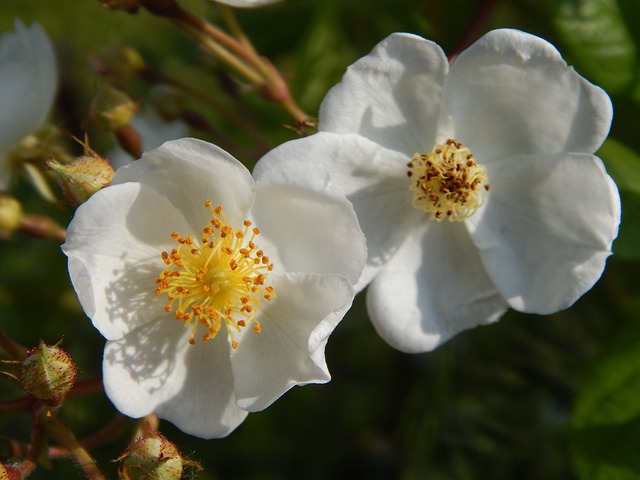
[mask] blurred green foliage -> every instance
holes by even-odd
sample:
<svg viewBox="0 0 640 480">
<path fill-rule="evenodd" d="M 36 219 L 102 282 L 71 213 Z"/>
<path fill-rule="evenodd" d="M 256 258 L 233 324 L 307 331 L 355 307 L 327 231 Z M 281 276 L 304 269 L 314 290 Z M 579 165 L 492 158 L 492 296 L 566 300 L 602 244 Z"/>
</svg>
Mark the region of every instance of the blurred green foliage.
<svg viewBox="0 0 640 480">
<path fill-rule="evenodd" d="M 327 385 L 293 389 L 264 412 L 253 414 L 227 439 L 207 441 L 189 437 L 166 423 L 161 428 L 170 439 L 205 466 L 201 479 L 472 479 L 640 479 L 640 328 L 639 261 L 640 253 L 640 89 L 638 67 L 640 4 L 633 0 L 523 0 L 438 2 L 425 0 L 286 0 L 266 8 L 236 12 L 239 20 L 254 44 L 282 70 L 301 106 L 314 116 L 326 91 L 341 78 L 345 68 L 392 31 L 409 31 L 433 39 L 452 55 L 468 40 L 467 33 L 502 27 L 517 28 L 542 36 L 556 45 L 575 69 L 610 93 L 615 113 L 612 134 L 600 153 L 623 195 L 623 225 L 603 279 L 572 308 L 547 318 L 510 312 L 497 324 L 465 332 L 433 353 L 410 356 L 394 351 L 378 338 L 366 317 L 362 295 L 328 342 L 327 359 L 334 379 Z M 190 103 L 212 128 L 192 134 L 215 142 L 250 165 L 269 148 L 296 136 L 282 125 L 291 122 L 279 108 L 233 82 L 204 53 L 167 22 L 142 10 L 136 14 L 104 10 L 96 0 L 1 0 L 0 31 L 11 29 L 16 15 L 28 23 L 38 20 L 55 40 L 62 80 L 53 120 L 66 131 L 80 137 L 89 131 L 92 146 L 105 154 L 114 143 L 109 135 L 93 131 L 87 119 L 88 105 L 101 80 L 90 67 L 89 57 L 109 44 L 135 46 L 149 65 L 214 97 L 221 108 L 204 108 L 197 100 Z M 41 338 L 51 344 L 60 340 L 79 366 L 81 379 L 99 376 L 103 340 L 80 309 L 67 277 L 65 259 L 57 244 L 15 234 L 12 241 L 0 243 L 0 327 L 24 345 L 35 346 Z M 59 414 L 81 438 L 91 434 L 118 414 L 102 394 L 68 400 Z M 23 181 L 16 193 L 30 213 L 49 215 L 66 224 L 72 214 L 71 209 L 53 207 L 38 199 Z M 112 479 L 116 468 L 110 463 L 127 445 L 130 427 L 111 443 L 91 450 Z M 0 436 L 29 441 L 28 416 L 0 418 Z M 55 460 L 52 472 L 40 468 L 31 478 L 80 478 L 80 470 L 68 460 Z M 205 0 L 183 1 L 187 9 L 222 25 L 216 5 Z M 139 79 L 129 87 L 134 98 L 144 104 L 148 85 Z M 0 399 L 17 398 L 19 390 L 2 386 Z M 226 108 L 246 121 L 246 130 L 229 120 Z M 8 448 L 0 441 L 0 456 Z"/>
</svg>

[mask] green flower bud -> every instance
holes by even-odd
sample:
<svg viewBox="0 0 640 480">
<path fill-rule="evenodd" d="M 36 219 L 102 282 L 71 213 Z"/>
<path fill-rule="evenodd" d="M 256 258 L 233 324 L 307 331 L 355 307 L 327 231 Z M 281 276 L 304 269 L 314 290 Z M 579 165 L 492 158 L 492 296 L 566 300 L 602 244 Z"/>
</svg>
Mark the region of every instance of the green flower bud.
<svg viewBox="0 0 640 480">
<path fill-rule="evenodd" d="M 20 371 L 20 379 L 26 392 L 48 406 L 59 406 L 73 386 L 77 375 L 77 367 L 71 358 L 58 344 L 50 346 L 41 341 L 39 346 L 27 352 L 27 358 L 23 361 Z"/>
<path fill-rule="evenodd" d="M 114 175 L 114 170 L 109 162 L 91 150 L 85 149 L 85 155 L 77 158 L 69 163 L 63 164 L 51 159 L 47 162 L 47 166 L 53 170 L 58 176 L 58 182 L 68 202 L 76 206 L 81 204 L 97 191 L 111 184 L 112 179 Z"/>
<path fill-rule="evenodd" d="M 99 89 L 94 97 L 90 106 L 90 116 L 92 120 L 98 128 L 108 131 L 115 131 L 129 124 L 137 110 L 137 104 L 124 92 L 111 86 L 107 85 Z"/>
<path fill-rule="evenodd" d="M 7 465 L 0 462 L 0 480 L 22 480 L 24 477 L 19 469 L 15 466 L 11 465 Z"/>
<path fill-rule="evenodd" d="M 145 63 L 138 51 L 133 48 L 126 46 L 108 46 L 92 57 L 91 62 L 94 69 L 99 73 L 107 76 L 118 84 L 122 84 L 139 71 L 145 68 Z"/>
<path fill-rule="evenodd" d="M 23 212 L 21 204 L 13 197 L 6 195 L 0 195 L 0 238 L 9 238 L 10 234 L 19 227 L 23 218 Z"/>
<path fill-rule="evenodd" d="M 158 432 L 150 432 L 144 437 L 139 438 L 131 444 L 118 460 L 122 462 L 119 470 L 120 478 L 124 480 L 178 480 L 182 477 L 184 460 L 175 445 Z"/>
</svg>

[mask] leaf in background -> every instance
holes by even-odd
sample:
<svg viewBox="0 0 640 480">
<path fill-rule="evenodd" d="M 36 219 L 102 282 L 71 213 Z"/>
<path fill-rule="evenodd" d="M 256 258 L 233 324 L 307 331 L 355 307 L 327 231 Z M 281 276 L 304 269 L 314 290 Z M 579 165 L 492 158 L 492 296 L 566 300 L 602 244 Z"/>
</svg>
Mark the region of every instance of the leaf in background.
<svg viewBox="0 0 640 480">
<path fill-rule="evenodd" d="M 604 160 L 608 172 L 617 184 L 619 189 L 635 193 L 640 195 L 640 154 L 621 143 L 611 138 L 607 139 L 598 152 L 598 155 Z"/>
<path fill-rule="evenodd" d="M 613 94 L 630 87 L 634 80 L 637 54 L 636 48 L 623 20 L 620 10 L 615 0 L 548 0 L 553 23 L 578 70 L 594 82 Z"/>
<path fill-rule="evenodd" d="M 572 447 L 575 470 L 581 480 L 640 480 L 640 324 L 634 322 L 627 327 L 599 361 L 587 377 L 577 397 L 572 420 Z"/>
<path fill-rule="evenodd" d="M 613 251 L 616 256 L 629 260 L 640 259 L 640 154 L 612 138 L 608 138 L 597 153 L 605 162 L 607 170 L 620 189 L 622 202 L 622 219 L 619 236 L 614 243 Z"/>
</svg>

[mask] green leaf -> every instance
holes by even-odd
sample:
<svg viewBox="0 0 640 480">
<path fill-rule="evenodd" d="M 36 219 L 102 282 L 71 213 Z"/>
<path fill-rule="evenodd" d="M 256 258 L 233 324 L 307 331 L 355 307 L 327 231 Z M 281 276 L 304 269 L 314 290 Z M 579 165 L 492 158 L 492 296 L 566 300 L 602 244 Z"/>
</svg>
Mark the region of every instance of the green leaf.
<svg viewBox="0 0 640 480">
<path fill-rule="evenodd" d="M 604 160 L 608 172 L 617 184 L 619 189 L 635 193 L 640 195 L 640 154 L 611 138 L 607 139 L 598 152 L 598 155 Z"/>
<path fill-rule="evenodd" d="M 610 93 L 617 93 L 630 87 L 634 81 L 636 70 L 636 48 L 623 20 L 620 10 L 615 0 L 548 0 L 554 25 L 577 69 L 591 80 L 602 87 Z"/>
<path fill-rule="evenodd" d="M 613 245 L 613 252 L 615 257 L 627 260 L 636 260 L 640 259 L 640 196 L 636 194 L 631 194 L 623 190 L 621 192 L 622 213 L 622 217 L 619 234 Z"/>
<path fill-rule="evenodd" d="M 578 395 L 572 418 L 572 447 L 575 470 L 581 480 L 640 480 L 640 325 L 634 323 L 615 341 L 589 374 Z"/>
<path fill-rule="evenodd" d="M 620 191 L 622 206 L 622 220 L 619 234 L 613 246 L 615 256 L 630 260 L 640 259 L 640 154 L 615 140 L 608 138 L 598 152 L 598 155 L 604 160 L 608 172 L 616 183 Z"/>
</svg>

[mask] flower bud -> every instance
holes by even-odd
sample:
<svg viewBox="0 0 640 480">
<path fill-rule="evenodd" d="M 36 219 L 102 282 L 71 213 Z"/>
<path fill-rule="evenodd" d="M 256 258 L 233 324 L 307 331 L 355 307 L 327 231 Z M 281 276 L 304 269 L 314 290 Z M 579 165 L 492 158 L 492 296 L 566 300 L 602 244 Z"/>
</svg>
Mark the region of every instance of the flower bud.
<svg viewBox="0 0 640 480">
<path fill-rule="evenodd" d="M 126 480 L 178 480 L 182 477 L 183 469 L 183 458 L 175 445 L 158 432 L 150 432 L 145 436 L 138 439 L 131 444 L 118 460 L 122 462 L 119 470 L 120 478 Z"/>
<path fill-rule="evenodd" d="M 122 84 L 135 74 L 145 67 L 144 61 L 138 51 L 133 48 L 126 46 L 108 46 L 100 51 L 94 56 L 91 59 L 92 66 L 99 74 L 108 76 L 113 81 L 119 84 Z"/>
<path fill-rule="evenodd" d="M 9 238 L 10 234 L 19 227 L 23 218 L 23 212 L 21 204 L 13 197 L 6 195 L 0 195 L 0 238 Z"/>
<path fill-rule="evenodd" d="M 53 407 L 61 404 L 64 398 L 74 385 L 77 373 L 77 367 L 71 358 L 58 344 L 50 346 L 41 341 L 39 346 L 27 352 L 27 358 L 23 361 L 20 371 L 20 379 L 24 389 L 31 395 L 46 405 Z"/>
<path fill-rule="evenodd" d="M 53 170 L 57 174 L 60 186 L 68 202 L 76 206 L 81 204 L 87 200 L 94 193 L 110 184 L 114 175 L 114 170 L 108 161 L 89 149 L 85 149 L 85 154 L 68 163 L 63 164 L 51 159 L 47 162 L 47 166 Z"/>
<path fill-rule="evenodd" d="M 108 131 L 115 131 L 129 124 L 137 110 L 137 104 L 124 92 L 111 86 L 107 85 L 99 89 L 94 97 L 90 106 L 90 116 L 92 120 L 98 128 Z"/>
<path fill-rule="evenodd" d="M 7 465 L 0 462 L 0 480 L 21 480 L 24 478 L 20 470 L 15 466 L 11 465 Z"/>
</svg>

